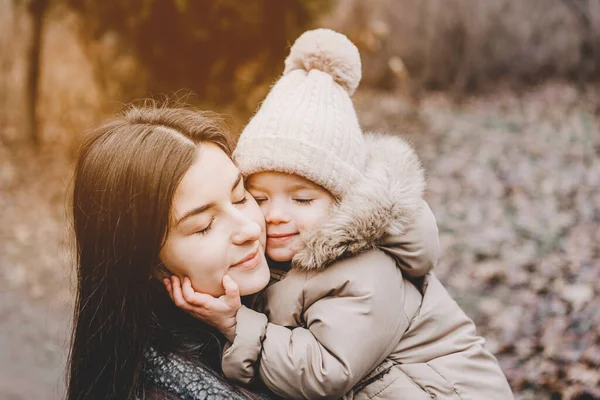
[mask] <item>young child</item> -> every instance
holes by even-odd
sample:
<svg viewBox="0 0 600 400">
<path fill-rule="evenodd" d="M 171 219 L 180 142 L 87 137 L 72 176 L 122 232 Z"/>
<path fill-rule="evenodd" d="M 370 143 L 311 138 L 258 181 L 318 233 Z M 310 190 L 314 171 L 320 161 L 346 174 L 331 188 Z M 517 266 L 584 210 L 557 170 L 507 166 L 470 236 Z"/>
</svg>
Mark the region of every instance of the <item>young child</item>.
<svg viewBox="0 0 600 400">
<path fill-rule="evenodd" d="M 247 180 L 247 188 L 261 206 L 267 224 L 267 251 L 275 279 L 258 297 L 252 309 L 237 305 L 206 314 L 211 305 L 194 298 L 190 283 L 184 291 L 189 310 L 198 309 L 197 315 L 218 327 L 235 324 L 235 332 L 222 354 L 223 373 L 229 378 L 247 384 L 258 375 L 270 390 L 286 398 L 404 399 L 512 399 L 511 390 L 494 357 L 483 346 L 483 339 L 476 335 L 474 325 L 430 271 L 436 263 L 439 250 L 437 226 L 433 214 L 422 198 L 425 187 L 424 173 L 413 149 L 398 137 L 362 134 L 350 97 L 361 79 L 361 65 L 358 50 L 343 34 L 321 29 L 304 33 L 291 48 L 284 73 L 243 132 L 233 157 Z M 176 286 L 176 297 L 182 298 L 181 288 Z"/>
</svg>

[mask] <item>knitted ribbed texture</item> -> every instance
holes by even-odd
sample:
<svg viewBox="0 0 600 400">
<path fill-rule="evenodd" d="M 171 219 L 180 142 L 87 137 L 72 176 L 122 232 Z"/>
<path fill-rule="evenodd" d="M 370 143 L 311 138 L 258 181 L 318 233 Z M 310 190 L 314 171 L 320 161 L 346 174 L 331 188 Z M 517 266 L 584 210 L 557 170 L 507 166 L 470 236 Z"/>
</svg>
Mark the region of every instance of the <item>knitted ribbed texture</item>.
<svg viewBox="0 0 600 400">
<path fill-rule="evenodd" d="M 276 171 L 297 174 L 325 188 L 340 199 L 351 183 L 357 179 L 364 165 L 365 159 L 362 131 L 359 125 L 349 93 L 353 92 L 360 80 L 360 57 L 357 49 L 345 36 L 330 30 L 320 29 L 304 33 L 295 43 L 286 62 L 286 72 L 275 84 L 259 109 L 242 132 L 233 158 L 245 176 L 262 171 Z"/>
</svg>

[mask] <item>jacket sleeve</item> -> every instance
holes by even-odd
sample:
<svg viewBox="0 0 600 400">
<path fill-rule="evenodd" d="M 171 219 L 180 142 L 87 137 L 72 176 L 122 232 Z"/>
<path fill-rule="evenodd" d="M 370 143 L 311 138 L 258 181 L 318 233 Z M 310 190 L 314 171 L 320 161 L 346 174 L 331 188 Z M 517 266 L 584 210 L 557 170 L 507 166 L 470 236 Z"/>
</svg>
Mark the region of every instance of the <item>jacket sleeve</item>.
<svg viewBox="0 0 600 400">
<path fill-rule="evenodd" d="M 378 243 L 379 248 L 395 258 L 403 272 L 412 277 L 420 277 L 424 276 L 434 268 L 437 263 L 440 254 L 439 235 L 437 223 L 432 211 L 427 203 L 423 200 L 422 205 L 422 209 L 415 221 L 404 234 L 385 238 Z"/>
<path fill-rule="evenodd" d="M 236 315 L 237 320 L 236 327 L 236 331 L 233 343 L 227 343 L 224 347 L 222 357 L 222 370 L 225 377 L 243 384 L 247 384 L 252 382 L 256 371 L 255 366 L 259 359 L 268 324 L 265 314 L 257 312 L 246 307 L 242 306 L 238 311 Z"/>
<path fill-rule="evenodd" d="M 340 398 L 389 355 L 408 326 L 409 320 L 403 307 L 406 297 L 415 303 L 415 310 L 420 300 L 415 296 L 420 296 L 414 287 L 402 278 L 401 272 L 390 257 L 379 251 L 375 250 L 350 259 L 338 262 L 307 280 L 304 289 L 303 327 L 289 328 L 268 323 L 264 331 L 253 333 L 257 336 L 239 341 L 237 335 L 224 360 L 229 362 L 236 360 L 256 366 L 265 385 L 275 393 L 286 398 Z M 259 363 L 256 359 L 248 363 L 246 357 L 257 353 L 256 346 L 264 336 Z M 238 319 L 238 330 L 245 332 L 244 321 Z M 246 355 L 236 357 L 231 354 L 236 351 Z M 231 369 L 224 367 L 229 378 Z M 252 321 L 258 321 L 258 317 L 254 316 Z"/>
</svg>

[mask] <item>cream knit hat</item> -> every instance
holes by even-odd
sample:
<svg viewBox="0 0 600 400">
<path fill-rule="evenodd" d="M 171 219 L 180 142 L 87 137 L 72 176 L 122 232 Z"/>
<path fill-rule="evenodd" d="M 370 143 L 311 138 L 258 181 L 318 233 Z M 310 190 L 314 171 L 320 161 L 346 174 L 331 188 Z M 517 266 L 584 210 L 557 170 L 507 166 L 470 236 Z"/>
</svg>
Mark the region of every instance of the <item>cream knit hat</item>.
<svg viewBox="0 0 600 400">
<path fill-rule="evenodd" d="M 296 40 L 285 62 L 284 74 L 275 84 L 259 109 L 242 132 L 233 157 L 244 176 L 263 171 L 275 171 L 297 174 L 325 188 L 340 199 L 351 183 L 359 176 L 365 161 L 363 137 L 350 97 L 358 86 L 361 76 L 361 62 L 358 50 L 346 36 L 328 29 L 318 29 L 304 33 Z"/>
</svg>

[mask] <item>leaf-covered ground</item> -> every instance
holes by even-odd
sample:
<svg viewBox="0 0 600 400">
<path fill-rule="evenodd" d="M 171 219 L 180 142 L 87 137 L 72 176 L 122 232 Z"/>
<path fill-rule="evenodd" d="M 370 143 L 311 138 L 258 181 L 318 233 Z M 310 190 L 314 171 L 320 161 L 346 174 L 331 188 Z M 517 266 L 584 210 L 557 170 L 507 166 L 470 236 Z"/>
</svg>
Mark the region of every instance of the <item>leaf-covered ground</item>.
<svg viewBox="0 0 600 400">
<path fill-rule="evenodd" d="M 357 100 L 364 126 L 368 129 L 402 133 L 414 143 L 428 172 L 428 200 L 437 218 L 443 252 L 437 271 L 438 276 L 476 324 L 479 332 L 487 339 L 487 347 L 496 354 L 518 399 L 600 399 L 600 108 L 592 93 L 580 98 L 573 87 L 565 84 L 549 84 L 518 95 L 503 89 L 468 100 L 459 107 L 444 96 L 428 95 L 417 112 L 394 95 L 362 92 Z"/>
<path fill-rule="evenodd" d="M 505 371 L 517 399 L 600 399 L 600 176 L 600 120 L 593 86 L 584 99 L 568 84 L 552 83 L 517 94 L 501 88 L 458 104 L 445 95 L 427 94 L 418 109 L 391 93 L 360 91 L 355 98 L 361 121 L 367 129 L 401 133 L 414 143 L 428 172 L 428 200 L 438 220 L 443 254 L 437 269 L 438 276 L 476 324 Z M 0 146 L 0 354 L 0 399 L 63 398 L 63 380 L 71 302 L 71 288 L 68 226 L 65 221 L 66 189 L 72 175 L 68 163 L 48 155 L 12 149 Z"/>
</svg>

